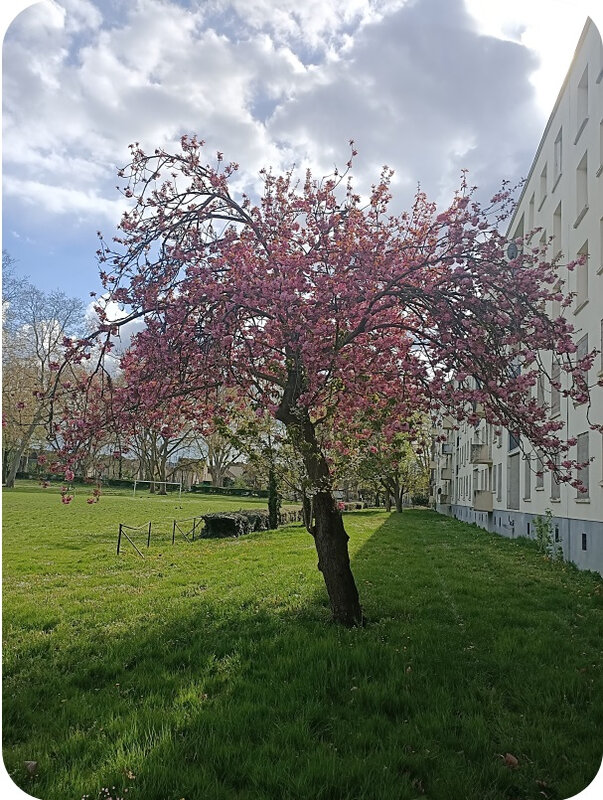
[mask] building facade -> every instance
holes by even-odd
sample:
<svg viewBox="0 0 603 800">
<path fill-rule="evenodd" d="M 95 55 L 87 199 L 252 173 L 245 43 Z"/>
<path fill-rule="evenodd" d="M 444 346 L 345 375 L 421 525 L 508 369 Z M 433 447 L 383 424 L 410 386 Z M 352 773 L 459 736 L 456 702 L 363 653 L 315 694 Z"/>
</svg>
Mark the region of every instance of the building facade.
<svg viewBox="0 0 603 800">
<path fill-rule="evenodd" d="M 559 483 L 539 460 L 539 455 L 506 430 L 498 434 L 483 418 L 477 426 L 462 424 L 455 428 L 448 417 L 440 421 L 436 433 L 447 436 L 446 442 L 436 441 L 432 454 L 432 500 L 437 510 L 509 537 L 536 536 L 537 519 L 549 519 L 556 550 L 579 567 L 603 573 L 603 435 L 589 428 L 589 420 L 603 424 L 603 385 L 592 388 L 590 405 L 577 405 L 558 391 L 538 386 L 540 402 L 547 405 L 551 416 L 565 421 L 563 435 L 577 440 L 569 456 L 580 462 L 592 461 L 578 476 L 587 490 L 581 493 L 566 483 Z M 512 240 L 538 227 L 541 244 L 553 236 L 549 251 L 551 258 L 561 251 L 563 264 L 584 255 L 584 263 L 573 271 L 565 270 L 565 290 L 576 294 L 571 306 L 563 309 L 555 302 L 547 311 L 556 318 L 562 313 L 574 324 L 578 354 L 585 354 L 595 348 L 603 351 L 603 45 L 599 31 L 590 19 L 586 22 L 568 73 L 546 127 L 507 233 Z M 599 355 L 587 378 L 591 386 L 603 377 L 603 355 Z M 562 372 L 549 354 L 546 367 L 553 379 L 564 380 Z"/>
</svg>

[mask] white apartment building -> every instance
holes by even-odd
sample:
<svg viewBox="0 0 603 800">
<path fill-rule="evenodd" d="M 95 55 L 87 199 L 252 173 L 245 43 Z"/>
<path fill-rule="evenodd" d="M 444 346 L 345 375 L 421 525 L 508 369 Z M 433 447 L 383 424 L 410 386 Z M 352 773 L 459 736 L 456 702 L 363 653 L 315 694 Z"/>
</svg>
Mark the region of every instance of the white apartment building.
<svg viewBox="0 0 603 800">
<path fill-rule="evenodd" d="M 554 538 L 564 557 L 581 568 L 603 572 L 603 436 L 589 429 L 586 404 L 577 405 L 557 391 L 546 391 L 540 386 L 541 401 L 549 406 L 551 417 L 559 417 L 566 423 L 561 435 L 576 438 L 577 444 L 569 454 L 580 462 L 595 458 L 578 476 L 589 490 L 582 494 L 568 484 L 560 484 L 546 468 L 541 476 L 538 455 L 505 430 L 499 437 L 484 419 L 476 426 L 463 424 L 455 430 L 450 419 L 443 419 L 439 433 L 447 433 L 447 442 L 434 444 L 431 494 L 437 510 L 509 537 L 535 536 L 535 519 L 551 512 Z M 594 348 L 603 350 L 603 46 L 600 33 L 589 18 L 581 34 L 572 63 L 549 119 L 508 230 L 509 239 L 516 238 L 538 226 L 542 228 L 541 242 L 554 235 L 552 256 L 561 250 L 563 264 L 583 254 L 587 257 L 584 265 L 567 274 L 566 291 L 577 293 L 574 303 L 563 311 L 575 326 L 575 340 L 579 352 L 587 353 Z M 591 390 L 590 420 L 603 423 L 603 386 Z M 588 376 L 591 385 L 603 376 L 603 356 L 599 356 Z M 562 375 L 549 356 L 548 368 L 553 377 Z M 548 311 L 554 316 L 560 316 L 559 303 Z"/>
</svg>

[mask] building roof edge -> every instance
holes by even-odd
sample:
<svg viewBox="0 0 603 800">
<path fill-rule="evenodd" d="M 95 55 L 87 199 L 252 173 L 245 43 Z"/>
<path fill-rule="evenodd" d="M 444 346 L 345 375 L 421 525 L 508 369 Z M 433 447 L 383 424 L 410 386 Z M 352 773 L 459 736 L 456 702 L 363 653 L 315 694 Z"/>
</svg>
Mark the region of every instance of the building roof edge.
<svg viewBox="0 0 603 800">
<path fill-rule="evenodd" d="M 533 159 L 520 195 L 516 203 L 515 209 L 507 227 L 507 237 L 514 226 L 517 214 L 523 200 L 528 185 L 530 181 L 559 105 L 566 89 L 579 53 L 589 31 L 592 26 L 601 41 L 601 35 L 596 25 L 590 16 L 587 16 L 586 20 L 574 51 L 574 53 L 563 82 L 558 93 L 556 100 L 544 129 L 537 149 Z"/>
</svg>

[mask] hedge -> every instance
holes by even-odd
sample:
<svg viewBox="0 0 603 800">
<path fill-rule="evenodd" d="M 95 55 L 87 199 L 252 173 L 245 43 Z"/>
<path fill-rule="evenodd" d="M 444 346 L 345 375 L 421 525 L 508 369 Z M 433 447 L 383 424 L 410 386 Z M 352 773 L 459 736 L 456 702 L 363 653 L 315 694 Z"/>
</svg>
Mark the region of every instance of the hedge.
<svg viewBox="0 0 603 800">
<path fill-rule="evenodd" d="M 202 516 L 205 524 L 202 537 L 210 538 L 238 537 L 252 532 L 269 530 L 269 512 L 260 510 L 241 510 L 236 512 L 213 512 Z M 279 518 L 279 525 L 301 521 L 303 513 L 299 510 L 282 512 Z"/>
<path fill-rule="evenodd" d="M 367 503 L 363 501 L 359 501 L 343 502 L 340 501 L 338 504 L 341 511 L 361 510 L 368 507 Z"/>
<path fill-rule="evenodd" d="M 268 489 L 258 489 L 231 487 L 217 487 L 200 484 L 194 484 L 189 491 L 204 494 L 219 494 L 233 496 L 241 496 L 267 498 L 268 496 Z"/>
<path fill-rule="evenodd" d="M 281 511 L 279 514 L 279 525 L 285 525 L 297 522 L 303 522 L 303 511 L 301 510 Z"/>
<path fill-rule="evenodd" d="M 205 526 L 202 536 L 209 538 L 236 537 L 257 531 L 269 530 L 268 512 L 264 511 L 246 510 L 234 512 L 213 512 L 202 516 Z"/>
</svg>

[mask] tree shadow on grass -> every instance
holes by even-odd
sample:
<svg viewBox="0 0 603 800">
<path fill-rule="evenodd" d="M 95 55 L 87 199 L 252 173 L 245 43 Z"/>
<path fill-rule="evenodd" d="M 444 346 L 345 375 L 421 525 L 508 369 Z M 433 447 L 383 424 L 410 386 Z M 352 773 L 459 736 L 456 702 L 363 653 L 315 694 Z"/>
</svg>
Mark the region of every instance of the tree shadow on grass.
<svg viewBox="0 0 603 800">
<path fill-rule="evenodd" d="M 431 511 L 390 515 L 353 557 L 353 567 L 371 624 L 365 629 L 345 630 L 330 623 L 324 588 L 301 596 L 298 604 L 252 595 L 228 603 L 202 592 L 113 632 L 105 626 L 85 640 L 53 645 L 52 636 L 40 636 L 28 652 L 28 660 L 11 668 L 7 683 L 4 720 L 7 767 L 22 789 L 45 799 L 99 795 L 100 786 L 117 787 L 111 796 L 164 800 L 168 798 L 334 798 L 483 798 L 568 796 L 585 787 L 597 769 L 596 724 L 593 677 L 577 671 L 585 658 L 576 654 L 576 643 L 590 651 L 596 639 L 577 621 L 574 609 L 539 608 L 535 619 L 529 616 L 530 586 L 519 589 L 518 572 L 535 566 L 512 557 L 488 535 L 458 523 L 439 525 Z M 559 587 L 543 573 L 541 591 L 553 598 Z M 27 776 L 21 768 L 23 760 L 39 761 L 37 776 Z M 501 757 L 514 752 L 521 768 L 509 769 Z M 375 512 L 362 512 L 357 524 L 379 518 Z M 583 620 L 596 607 L 583 599 Z M 247 567 L 262 572 L 267 562 L 260 559 Z"/>
</svg>

